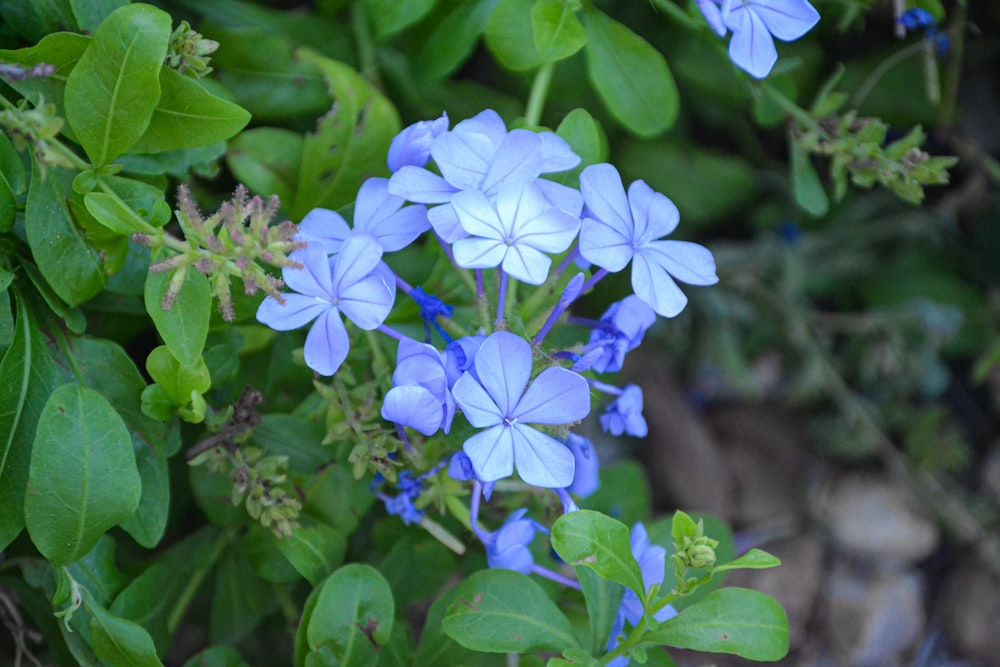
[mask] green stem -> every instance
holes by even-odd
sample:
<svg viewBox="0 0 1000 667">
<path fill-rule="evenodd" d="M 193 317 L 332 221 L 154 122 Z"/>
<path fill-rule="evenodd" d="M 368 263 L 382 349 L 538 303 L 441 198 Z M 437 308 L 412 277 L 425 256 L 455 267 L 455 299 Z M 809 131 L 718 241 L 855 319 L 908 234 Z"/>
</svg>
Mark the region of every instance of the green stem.
<svg viewBox="0 0 1000 667">
<path fill-rule="evenodd" d="M 853 108 L 858 108 L 866 98 L 871 91 L 880 80 L 888 71 L 908 58 L 921 52 L 924 47 L 922 40 L 909 45 L 885 59 L 876 67 L 868 77 L 856 91 L 851 99 L 851 104 Z"/>
<path fill-rule="evenodd" d="M 686 13 L 682 8 L 667 0 L 651 0 L 652 4 L 676 21 L 688 28 L 694 30 L 700 30 L 708 24 L 702 22 Z"/>
<path fill-rule="evenodd" d="M 964 53 L 966 6 L 966 2 L 958 2 L 951 17 L 954 37 L 951 44 L 944 81 L 944 89 L 939 117 L 939 126 L 945 129 L 950 128 L 953 123 L 961 77 L 961 72 Z"/>
<path fill-rule="evenodd" d="M 204 580 L 226 548 L 236 536 L 237 528 L 229 528 L 221 533 L 216 540 L 212 550 L 207 559 L 201 562 L 188 579 L 182 591 L 167 618 L 167 628 L 169 636 L 173 636 L 191 602 Z"/>
<path fill-rule="evenodd" d="M 811 128 L 816 126 L 816 122 L 811 115 L 782 93 L 766 81 L 760 84 L 760 89 L 785 111 L 791 116 L 804 125 Z"/>
<path fill-rule="evenodd" d="M 364 3 L 357 2 L 352 4 L 351 13 L 351 22 L 358 50 L 358 55 L 360 63 L 359 71 L 366 80 L 375 83 L 379 79 L 375 52 L 364 11 Z"/>
<path fill-rule="evenodd" d="M 553 75 L 555 62 L 547 62 L 542 65 L 536 73 L 529 96 L 525 116 L 527 124 L 532 127 L 539 126 L 545 102 Z"/>
</svg>

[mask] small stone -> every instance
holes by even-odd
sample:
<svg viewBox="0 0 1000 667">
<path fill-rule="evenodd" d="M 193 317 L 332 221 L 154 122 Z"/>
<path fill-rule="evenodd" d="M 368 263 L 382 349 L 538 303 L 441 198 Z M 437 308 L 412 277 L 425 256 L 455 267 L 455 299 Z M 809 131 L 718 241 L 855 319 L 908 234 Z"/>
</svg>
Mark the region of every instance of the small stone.
<svg viewBox="0 0 1000 667">
<path fill-rule="evenodd" d="M 920 577 L 912 571 L 877 573 L 870 577 L 864 577 L 839 568 L 833 571 L 828 580 L 829 600 L 828 631 L 832 651 L 841 658 L 842 663 L 856 667 L 883 667 L 905 664 L 904 657 L 910 653 L 921 636 L 925 624 L 923 587 Z"/>
<path fill-rule="evenodd" d="M 837 482 L 822 503 L 820 514 L 830 530 L 837 547 L 846 552 L 865 559 L 871 565 L 894 567 L 901 564 L 914 563 L 928 556 L 938 544 L 940 532 L 936 522 L 922 512 L 916 500 L 907 489 L 878 478 L 862 476 L 844 477 Z"/>
</svg>

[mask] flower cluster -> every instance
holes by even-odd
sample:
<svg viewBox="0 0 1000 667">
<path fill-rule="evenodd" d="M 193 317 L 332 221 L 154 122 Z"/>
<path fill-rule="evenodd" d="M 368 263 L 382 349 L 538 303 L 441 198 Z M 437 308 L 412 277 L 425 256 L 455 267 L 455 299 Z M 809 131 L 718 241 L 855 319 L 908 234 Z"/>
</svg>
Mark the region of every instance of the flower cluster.
<svg viewBox="0 0 1000 667">
<path fill-rule="evenodd" d="M 302 267 L 285 265 L 282 279 L 293 292 L 268 296 L 257 311 L 258 320 L 277 330 L 295 329 L 313 322 L 305 341 L 305 364 L 321 375 L 335 375 L 348 357 L 351 337 L 342 316 L 361 329 L 379 331 L 399 341 L 390 387 L 386 377 L 379 414 L 394 426 L 401 449 L 388 455 L 395 461 L 420 461 L 428 451 L 445 451 L 449 478 L 472 485 L 470 527 L 486 548 L 489 565 L 540 574 L 573 586 L 575 582 L 536 565 L 527 546 L 545 528 L 518 510 L 494 533 L 478 527 L 480 499 L 489 500 L 497 482 L 517 474 L 525 485 L 555 490 L 565 513 L 577 510 L 576 500 L 594 492 L 599 485 L 597 456 L 591 441 L 569 430 L 590 415 L 593 395 L 604 393 L 614 398 L 598 421 L 612 435 L 646 436 L 640 387 L 611 385 L 596 376 L 621 371 L 627 353 L 636 348 L 658 317 L 675 317 L 688 301 L 678 284 L 711 285 L 718 281 L 711 252 L 696 243 L 665 238 L 675 231 L 681 217 L 674 203 L 639 180 L 626 188 L 618 171 L 611 164 L 592 164 L 581 170 L 578 190 L 547 179 L 544 175 L 574 168 L 581 162 L 568 143 L 554 133 L 507 128 L 495 112 L 488 110 L 449 129 L 447 116 L 409 126 L 394 139 L 387 158 L 392 177 L 368 179 L 359 190 L 351 226 L 337 212 L 317 208 L 303 219 L 294 240 L 307 246 L 289 257 Z M 463 283 L 467 288 L 467 309 L 461 312 L 422 286 L 410 286 L 382 258 L 409 245 L 429 230 L 456 277 L 468 270 L 473 274 L 438 288 L 452 297 Z M 431 476 L 443 463 L 422 475 L 401 471 L 395 496 L 373 489 L 391 514 L 426 527 L 434 524 L 422 513 L 441 478 Z M 571 306 L 606 275 L 629 268 L 634 293 L 615 303 L 596 321 L 567 314 Z M 424 340 L 417 340 L 386 325 L 398 290 L 410 298 L 419 310 Z M 576 332 L 578 345 L 548 344 L 548 340 L 570 341 L 568 335 L 548 336 L 556 325 Z M 480 314 L 474 323 L 447 321 L 457 312 Z M 439 334 L 444 346 L 432 345 L 432 332 Z M 516 282 L 538 288 L 518 291 Z M 574 264 L 590 271 L 565 271 Z"/>
</svg>

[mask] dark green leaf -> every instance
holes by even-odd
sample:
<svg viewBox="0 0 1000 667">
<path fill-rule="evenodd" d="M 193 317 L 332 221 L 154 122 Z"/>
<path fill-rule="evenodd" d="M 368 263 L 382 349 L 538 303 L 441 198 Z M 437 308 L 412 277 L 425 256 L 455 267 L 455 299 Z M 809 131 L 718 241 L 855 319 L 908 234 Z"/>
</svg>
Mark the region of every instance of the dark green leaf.
<svg viewBox="0 0 1000 667">
<path fill-rule="evenodd" d="M 0 360 L 3 357 L 13 341 L 14 333 L 14 322 L 9 290 L 3 289 L 0 293 Z M 3 275 L 2 270 L 0 270 L 0 275 Z"/>
<path fill-rule="evenodd" d="M 359 526 L 359 517 L 363 516 L 375 501 L 373 494 L 368 489 L 368 484 L 361 480 L 355 480 L 348 466 L 334 465 L 326 468 L 320 473 L 309 476 L 305 481 L 302 489 L 305 496 L 305 511 L 330 525 L 345 534 L 352 534 Z"/>
<path fill-rule="evenodd" d="M 304 142 L 303 136 L 289 130 L 274 128 L 256 128 L 241 133 L 231 142 L 226 158 L 228 165 L 238 180 L 245 184 L 251 191 L 264 195 L 277 195 L 286 209 L 292 205 L 296 187 Z"/>
<path fill-rule="evenodd" d="M 664 57 L 647 42 L 625 26 L 589 5 L 584 8 L 584 23 L 588 40 L 585 50 L 590 80 L 613 116 L 627 129 L 639 136 L 650 137 L 659 134 L 673 126 L 679 110 L 679 97 L 672 75 Z"/>
<path fill-rule="evenodd" d="M 17 207 L 17 196 L 23 193 L 27 187 L 27 175 L 20 157 L 10 140 L 5 134 L 0 134 L 0 233 L 8 233 L 14 224 Z"/>
<path fill-rule="evenodd" d="M 171 176 L 178 179 L 185 177 L 190 173 L 211 179 L 218 174 L 219 168 L 218 160 L 226 153 L 226 143 L 220 142 L 211 146 L 152 154 L 126 154 L 116 160 L 116 164 L 122 164 L 125 171 L 130 174 L 142 176 Z"/>
<path fill-rule="evenodd" d="M 40 416 L 50 394 L 61 382 L 58 371 L 48 351 L 34 314 L 30 311 L 24 297 L 16 299 L 17 314 L 13 340 L 0 365 L 0 549 L 5 548 L 20 532 L 24 525 L 23 503 L 29 472 L 31 450 Z"/>
<path fill-rule="evenodd" d="M 212 646 L 200 652 L 185 663 L 182 667 L 249 667 L 248 663 L 243 660 L 241 655 L 233 648 L 226 646 Z"/>
<path fill-rule="evenodd" d="M 421 634 L 415 657 L 415 665 L 433 665 L 440 667 L 464 666 L 474 664 L 478 664 L 475 659 L 482 656 L 460 645 L 445 633 L 442 628 L 442 620 L 456 597 L 457 589 L 453 587 L 437 598 L 430 608 Z"/>
<path fill-rule="evenodd" d="M 585 109 L 577 108 L 567 114 L 556 130 L 556 134 L 568 142 L 575 153 L 581 157 L 581 163 L 571 171 L 553 175 L 555 180 L 571 187 L 577 187 L 579 174 L 586 166 L 605 161 L 608 155 L 608 147 L 607 138 L 599 123 Z"/>
<path fill-rule="evenodd" d="M 124 576 L 115 564 L 116 544 L 113 538 L 108 535 L 102 535 L 90 551 L 66 568 L 68 575 L 79 584 L 85 587 L 99 604 L 106 607 L 123 588 Z"/>
<path fill-rule="evenodd" d="M 291 210 L 294 219 L 301 219 L 309 211 L 317 207 L 336 209 L 353 201 L 362 182 L 371 176 L 387 172 L 385 157 L 392 139 L 400 130 L 400 122 L 395 109 L 385 97 L 350 67 L 306 50 L 299 50 L 300 58 L 317 66 L 324 76 L 330 95 L 335 101 L 334 109 L 320 120 L 316 133 L 307 135 L 304 142 L 297 192 Z"/>
<path fill-rule="evenodd" d="M 757 548 L 753 548 L 735 560 L 729 562 L 716 565 L 712 570 L 716 573 L 730 570 L 741 569 L 764 569 L 776 567 L 781 565 L 781 560 L 770 554 Z"/>
<path fill-rule="evenodd" d="M 593 570 L 589 567 L 577 566 L 575 570 L 585 598 L 591 634 L 590 649 L 593 655 L 599 655 L 604 652 L 608 644 L 609 639 L 625 589 L 622 585 L 602 578 Z"/>
<path fill-rule="evenodd" d="M 118 594 L 110 608 L 111 613 L 141 625 L 149 634 L 159 652 L 165 652 L 169 645 L 170 638 L 167 623 L 168 616 L 171 610 L 171 604 L 175 597 L 174 590 L 183 584 L 183 580 L 178 581 L 176 572 L 162 564 L 154 564 L 146 569 Z"/>
<path fill-rule="evenodd" d="M 792 181 L 793 192 L 797 204 L 807 213 L 812 216 L 817 217 L 825 215 L 829 209 L 829 203 L 827 195 L 823 186 L 807 152 L 799 148 L 795 141 L 790 142 Z"/>
<path fill-rule="evenodd" d="M 259 578 L 246 561 L 230 550 L 220 564 L 216 577 L 215 592 L 210 613 L 209 628 L 210 641 L 214 644 L 233 644 L 247 636 L 258 624 L 265 614 L 275 607 L 276 602 L 271 584 Z"/>
<path fill-rule="evenodd" d="M 171 29 L 170 15 L 149 5 L 135 4 L 125 6 L 112 13 L 94 33 L 94 38 L 67 79 L 65 100 L 67 121 L 95 166 L 107 164 L 134 144 L 146 131 L 160 95 L 158 73 L 165 56 Z"/>
<path fill-rule="evenodd" d="M 145 133 L 128 151 L 136 153 L 155 153 L 207 146 L 228 139 L 238 133 L 250 120 L 250 114 L 239 106 L 211 94 L 194 79 L 169 68 L 162 68 L 159 75 L 160 97 Z"/>
<path fill-rule="evenodd" d="M 90 626 L 91 644 L 98 657 L 117 667 L 162 667 L 151 638 L 142 626 L 119 617 L 106 610 L 89 597 L 89 593 L 84 592 L 85 606 L 91 615 Z"/>
<path fill-rule="evenodd" d="M 150 272 L 146 281 L 144 297 L 146 309 L 170 352 L 182 365 L 193 365 L 200 361 L 208 331 L 212 303 L 211 288 L 205 276 L 198 271 L 189 270 L 180 291 L 168 310 L 163 310 L 163 301 L 170 284 L 172 272 Z"/>
<path fill-rule="evenodd" d="M 74 220 L 67 203 L 72 194 L 73 174 L 63 169 L 48 168 L 44 180 L 36 164 L 32 171 L 32 179 L 25 212 L 25 223 L 27 240 L 37 267 L 55 294 L 71 307 L 83 303 L 101 291 L 106 279 L 101 259 Z"/>
<path fill-rule="evenodd" d="M 551 62 L 567 58 L 581 49 L 587 42 L 586 32 L 573 10 L 572 3 L 565 0 L 537 0 L 531 10 L 531 19 L 533 28 L 535 49 L 543 62 Z"/>
<path fill-rule="evenodd" d="M 129 0 L 68 0 L 76 19 L 77 25 L 81 31 L 92 32 L 97 29 L 101 22 L 115 10 L 130 3 Z"/>
<path fill-rule="evenodd" d="M 498 62 L 505 67 L 512 70 L 528 70 L 538 67 L 543 61 L 535 50 L 532 20 L 532 7 L 535 0 L 499 0 L 486 25 L 484 37 L 485 43 Z"/>
<path fill-rule="evenodd" d="M 55 32 L 47 35 L 33 46 L 17 50 L 0 50 L 0 60 L 17 63 L 28 66 L 44 63 L 52 64 L 58 69 L 50 77 L 28 78 L 17 81 L 4 81 L 9 85 L 37 105 L 43 101 L 55 104 L 58 116 L 64 117 L 64 99 L 67 77 L 83 54 L 91 40 L 89 36 L 68 32 Z"/>
<path fill-rule="evenodd" d="M 638 596 L 644 596 L 646 592 L 639 566 L 632 554 L 630 543 L 630 531 L 624 524 L 604 514 L 587 509 L 562 515 L 553 526 L 551 535 L 553 547 L 563 560 L 575 566 L 583 565 L 591 568 L 603 578 L 619 583 L 633 590 Z"/>
<path fill-rule="evenodd" d="M 434 8 L 437 0 L 409 0 L 402 2 L 395 0 L 364 0 L 366 14 L 373 24 L 376 37 L 381 41 L 386 39 L 410 26 L 418 21 Z"/>
<path fill-rule="evenodd" d="M 448 609 L 442 623 L 443 630 L 459 644 L 477 651 L 508 653 L 523 653 L 535 651 L 562 651 L 571 647 L 580 647 L 580 643 L 567 619 L 539 585 L 523 574 L 506 569 L 489 569 L 477 572 L 457 588 L 454 601 Z"/>
<path fill-rule="evenodd" d="M 313 586 L 317 586 L 342 563 L 346 549 L 346 541 L 341 533 L 323 524 L 319 524 L 312 526 L 298 528 L 289 536 L 277 541 L 278 549 L 304 578 L 308 580 Z"/>
<path fill-rule="evenodd" d="M 67 565 L 89 551 L 103 533 L 131 516 L 138 506 L 141 492 L 141 481 L 136 467 L 131 438 L 127 428 L 115 409 L 97 391 L 75 384 L 66 384 L 52 392 L 41 414 L 33 445 L 25 505 L 25 522 L 35 546 L 54 565 Z"/>
<path fill-rule="evenodd" d="M 737 588 L 725 588 L 713 592 L 675 617 L 662 624 L 659 629 L 646 635 L 643 640 L 653 643 L 709 652 L 733 654 L 755 661 L 775 661 L 785 657 L 789 648 L 788 624 L 786 615 L 780 604 L 771 597 L 753 590 Z"/>
<path fill-rule="evenodd" d="M 380 647 L 389 641 L 394 623 L 394 603 L 389 585 L 378 571 L 370 566 L 356 563 L 344 566 L 333 573 L 322 585 L 307 627 L 307 641 L 312 650 L 328 649 L 341 665 L 377 665 Z"/>
<path fill-rule="evenodd" d="M 48 2 L 6 2 L 0 3 L 0 17 L 22 36 L 31 41 L 38 41 L 46 34 L 61 30 L 70 29 L 75 26 L 74 17 L 68 0 L 52 0 Z"/>
<path fill-rule="evenodd" d="M 136 463 L 141 478 L 142 492 L 138 509 L 132 517 L 122 522 L 121 528 L 135 539 L 138 544 L 149 549 L 154 548 L 163 536 L 169 516 L 170 504 L 170 484 L 167 460 L 162 453 L 157 453 L 147 447 L 142 447 L 136 451 Z M 143 414 L 143 419 L 149 419 Z"/>
<path fill-rule="evenodd" d="M 414 70 L 420 73 L 421 78 L 430 81 L 440 80 L 456 70 L 469 55 L 483 32 L 498 0 L 482 0 L 478 2 L 459 4 L 440 20 L 424 41 L 416 59 Z"/>
</svg>

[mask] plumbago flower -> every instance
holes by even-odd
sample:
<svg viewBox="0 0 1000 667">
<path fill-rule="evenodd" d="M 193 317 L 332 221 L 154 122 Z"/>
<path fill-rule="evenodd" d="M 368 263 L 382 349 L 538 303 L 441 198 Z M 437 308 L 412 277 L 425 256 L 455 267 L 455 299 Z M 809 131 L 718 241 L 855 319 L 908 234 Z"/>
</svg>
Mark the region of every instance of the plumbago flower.
<svg viewBox="0 0 1000 667">
<path fill-rule="evenodd" d="M 490 568 L 502 568 L 517 571 L 526 575 L 531 574 L 534 568 L 534 559 L 528 547 L 537 532 L 548 533 L 547 529 L 536 521 L 524 517 L 528 509 L 521 508 L 512 513 L 501 527 L 495 532 L 481 531 L 478 535 L 486 548 L 487 561 Z"/>
<path fill-rule="evenodd" d="M 415 429 L 427 437 L 440 430 L 448 434 L 455 412 L 455 404 L 450 390 L 443 359 L 437 349 L 430 345 L 403 338 L 398 345 L 397 365 L 392 377 L 393 387 L 385 396 L 381 410 L 382 418 Z"/>
<path fill-rule="evenodd" d="M 627 196 L 618 171 L 612 165 L 604 163 L 589 166 L 581 173 L 580 182 L 586 208 L 580 232 L 579 253 L 588 261 L 606 271 L 618 272 L 632 261 L 631 283 L 636 296 L 663 317 L 674 317 L 685 307 L 687 298 L 676 284 L 673 278 L 689 284 L 710 285 L 718 282 L 713 256 L 707 248 L 692 242 L 657 240 L 673 231 L 679 222 L 679 213 L 675 205 L 665 196 L 654 191 L 641 179 L 631 184 Z"/>
<path fill-rule="evenodd" d="M 306 365 L 321 375 L 333 375 L 346 358 L 349 348 L 349 339 L 341 313 L 362 329 L 371 330 L 382 324 L 392 308 L 395 296 L 395 282 L 390 270 L 381 262 L 382 248 L 370 234 L 347 236 L 337 255 L 329 258 L 321 247 L 311 246 L 293 253 L 304 269 L 285 267 L 282 274 L 285 284 L 296 292 L 283 294 L 284 304 L 270 295 L 260 304 L 256 320 L 274 329 L 281 331 L 296 329 L 316 319 L 307 336 L 304 350 Z"/>
<path fill-rule="evenodd" d="M 601 350 L 601 355 L 591 361 L 589 368 L 594 371 L 604 373 L 621 371 L 626 353 L 635 349 L 641 344 L 646 330 L 655 323 L 656 314 L 650 307 L 635 295 L 629 295 L 620 301 L 613 303 L 600 318 L 600 326 L 596 326 L 591 333 L 588 348 Z"/>
<path fill-rule="evenodd" d="M 643 408 L 643 393 L 640 387 L 630 383 L 624 387 L 619 397 L 608 406 L 600 418 L 601 427 L 611 435 L 618 436 L 625 434 L 635 437 L 645 437 L 648 433 L 647 424 L 642 414 Z"/>
<path fill-rule="evenodd" d="M 550 202 L 572 215 L 577 215 L 582 205 L 579 193 L 574 189 L 540 178 L 541 174 L 563 171 L 576 167 L 580 159 L 563 139 L 551 132 L 538 133 L 517 129 L 508 132 L 503 121 L 494 110 L 485 110 L 476 116 L 458 123 L 452 130 L 439 133 L 432 139 L 429 152 L 441 175 L 414 164 L 403 164 L 389 180 L 389 193 L 420 204 L 443 204 L 429 210 L 428 219 L 437 234 L 447 243 L 453 243 L 466 235 L 451 204 L 452 196 L 463 191 L 479 191 L 493 201 L 501 184 L 534 182 Z"/>
<path fill-rule="evenodd" d="M 321 246 L 330 255 L 338 253 L 345 239 L 352 233 L 366 232 L 374 237 L 385 252 L 394 252 L 406 247 L 429 228 L 426 207 L 419 205 L 403 206 L 406 200 L 389 194 L 387 178 L 370 178 L 362 184 L 356 199 L 353 218 L 354 224 L 353 232 L 341 215 L 334 211 L 321 208 L 313 209 L 301 220 L 295 240 Z"/>
<path fill-rule="evenodd" d="M 570 423 L 585 418 L 591 408 L 587 382 L 582 376 L 557 366 L 542 371 L 528 387 L 532 366 L 532 347 L 527 341 L 512 333 L 501 331 L 492 334 L 484 341 L 474 359 L 475 376 L 466 371 L 453 386 L 453 396 L 472 426 L 485 430 L 467 439 L 463 446 L 480 480 L 489 482 L 510 476 L 516 468 L 523 482 L 545 488 L 565 488 L 572 483 L 574 476 L 574 456 L 566 445 L 533 428 L 529 424 L 557 425 Z"/>
<path fill-rule="evenodd" d="M 821 16 L 807 0 L 697 0 L 698 5 L 709 24 L 720 37 L 724 37 L 728 29 L 734 33 L 729 45 L 729 54 L 734 63 L 756 78 L 764 78 L 769 74 L 777 59 L 777 51 L 772 38 L 790 42 L 801 37 L 814 27 Z"/>
<path fill-rule="evenodd" d="M 551 260 L 547 253 L 559 253 L 565 251 L 575 239 L 580 227 L 580 219 L 551 205 L 536 184 L 528 182 L 509 182 L 499 186 L 494 204 L 483 192 L 472 190 L 457 193 L 451 200 L 462 227 L 469 236 L 455 242 L 453 246 L 455 261 L 460 267 L 478 269 L 500 267 L 509 275 L 528 284 L 539 285 L 548 277 Z"/>
</svg>

